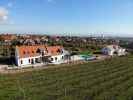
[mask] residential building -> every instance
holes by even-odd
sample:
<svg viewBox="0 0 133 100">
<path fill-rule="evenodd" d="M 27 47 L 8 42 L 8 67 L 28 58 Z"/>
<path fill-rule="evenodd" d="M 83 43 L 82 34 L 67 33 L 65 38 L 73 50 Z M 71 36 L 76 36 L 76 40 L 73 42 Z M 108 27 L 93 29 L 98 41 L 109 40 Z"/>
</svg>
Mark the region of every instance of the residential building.
<svg viewBox="0 0 133 100">
<path fill-rule="evenodd" d="M 39 45 L 35 46 L 16 46 L 15 57 L 16 61 L 16 65 L 18 66 L 25 67 L 27 65 L 31 65 L 40 63 L 49 64 L 57 64 L 64 63 L 67 58 L 67 54 L 68 55 L 62 46 L 50 46 Z"/>
<path fill-rule="evenodd" d="M 102 53 L 106 55 L 110 55 L 111 56 L 116 55 L 121 56 L 126 54 L 125 50 L 126 51 L 124 48 L 123 48 L 117 45 L 109 45 L 107 46 L 102 49 Z"/>
</svg>

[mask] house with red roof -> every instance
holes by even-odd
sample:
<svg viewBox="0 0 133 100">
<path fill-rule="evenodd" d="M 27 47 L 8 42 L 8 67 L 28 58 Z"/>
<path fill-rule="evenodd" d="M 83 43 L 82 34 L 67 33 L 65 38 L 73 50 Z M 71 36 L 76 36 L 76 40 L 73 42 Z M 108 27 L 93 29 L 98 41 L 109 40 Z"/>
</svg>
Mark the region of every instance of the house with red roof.
<svg viewBox="0 0 133 100">
<path fill-rule="evenodd" d="M 27 65 L 32 65 L 40 63 L 49 64 L 57 64 L 64 63 L 64 62 L 67 58 L 66 59 L 66 55 L 68 55 L 68 51 L 67 53 L 62 46 L 48 46 L 40 45 L 36 45 L 34 46 L 16 46 L 15 54 L 16 64 L 17 66 L 21 66 L 23 67 Z"/>
</svg>

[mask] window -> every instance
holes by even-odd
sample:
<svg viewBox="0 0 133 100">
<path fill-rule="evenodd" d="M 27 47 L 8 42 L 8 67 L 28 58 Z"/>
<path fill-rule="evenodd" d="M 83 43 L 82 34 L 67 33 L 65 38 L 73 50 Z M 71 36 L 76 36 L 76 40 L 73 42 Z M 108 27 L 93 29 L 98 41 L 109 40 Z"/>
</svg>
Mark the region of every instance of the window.
<svg viewBox="0 0 133 100">
<path fill-rule="evenodd" d="M 59 49 L 58 48 L 56 52 L 59 53 L 62 51 Z"/>
<path fill-rule="evenodd" d="M 64 56 L 62 56 L 62 59 L 64 59 Z"/>
<path fill-rule="evenodd" d="M 41 53 L 41 49 L 39 47 L 36 52 L 37 53 Z"/>
<path fill-rule="evenodd" d="M 31 64 L 34 64 L 34 59 L 31 59 Z"/>
<path fill-rule="evenodd" d="M 23 64 L 23 60 L 21 60 L 21 64 Z"/>
<path fill-rule="evenodd" d="M 30 64 L 30 60 L 29 58 L 29 62 Z"/>
<path fill-rule="evenodd" d="M 39 61 L 39 59 L 37 58 L 35 58 L 35 62 L 38 63 Z"/>
<path fill-rule="evenodd" d="M 53 61 L 53 58 L 51 58 L 51 61 Z"/>
<path fill-rule="evenodd" d="M 34 54 L 34 51 L 31 52 Z"/>
<path fill-rule="evenodd" d="M 57 57 L 55 57 L 56 62 L 57 61 Z"/>
</svg>

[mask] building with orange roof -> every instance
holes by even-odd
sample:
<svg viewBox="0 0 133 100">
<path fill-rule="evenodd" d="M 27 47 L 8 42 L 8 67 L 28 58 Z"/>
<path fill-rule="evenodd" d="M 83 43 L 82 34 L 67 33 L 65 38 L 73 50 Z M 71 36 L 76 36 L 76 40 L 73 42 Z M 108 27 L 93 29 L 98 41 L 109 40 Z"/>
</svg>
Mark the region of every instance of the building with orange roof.
<svg viewBox="0 0 133 100">
<path fill-rule="evenodd" d="M 66 59 L 65 55 L 67 54 L 63 47 L 61 46 L 50 46 L 40 45 L 36 45 L 34 46 L 16 46 L 15 54 L 16 64 L 18 66 L 33 65 L 33 64 L 42 63 L 49 64 L 47 63 L 56 64 L 64 63 L 65 58 Z"/>
<path fill-rule="evenodd" d="M 7 41 L 11 41 L 17 38 L 16 35 L 12 34 L 1 34 L 0 36 L 1 40 Z"/>
</svg>

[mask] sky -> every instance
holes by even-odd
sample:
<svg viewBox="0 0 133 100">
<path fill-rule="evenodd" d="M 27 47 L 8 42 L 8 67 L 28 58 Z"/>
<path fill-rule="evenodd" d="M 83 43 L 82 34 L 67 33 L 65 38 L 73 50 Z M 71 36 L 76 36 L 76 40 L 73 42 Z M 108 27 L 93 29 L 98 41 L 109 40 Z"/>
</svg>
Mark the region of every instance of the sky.
<svg viewBox="0 0 133 100">
<path fill-rule="evenodd" d="M 65 35 L 63 34 L 83 35 L 87 35 L 90 33 L 98 34 L 126 36 L 133 36 L 133 0 L 0 0 L 0 32 L 19 33 L 31 32 L 34 33 L 55 34 L 60 34 Z"/>
</svg>

